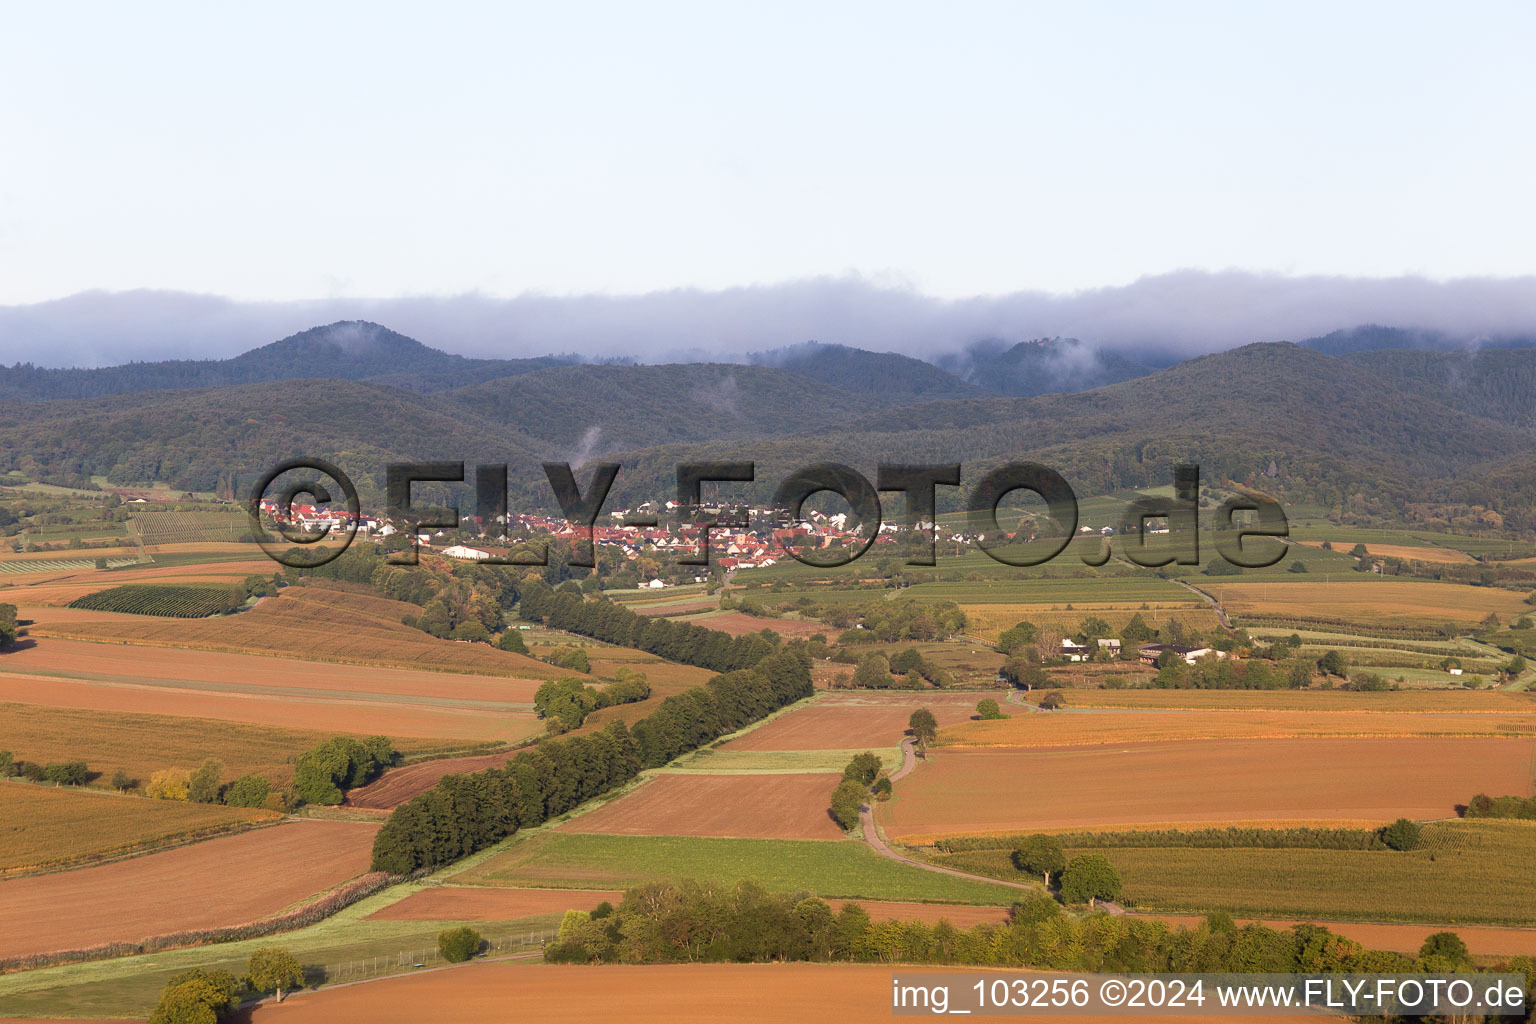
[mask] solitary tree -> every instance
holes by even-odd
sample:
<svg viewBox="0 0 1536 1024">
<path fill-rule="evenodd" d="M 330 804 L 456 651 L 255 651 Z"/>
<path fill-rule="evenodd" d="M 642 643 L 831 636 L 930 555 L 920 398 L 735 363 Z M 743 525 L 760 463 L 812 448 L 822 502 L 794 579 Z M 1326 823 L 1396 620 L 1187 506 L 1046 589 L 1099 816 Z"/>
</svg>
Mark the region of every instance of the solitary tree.
<svg viewBox="0 0 1536 1024">
<path fill-rule="evenodd" d="M 1467 946 L 1457 933 L 1449 931 L 1441 931 L 1429 935 L 1421 946 L 1419 956 L 1425 967 L 1432 970 L 1448 967 L 1464 966 L 1471 963 L 1471 957 Z"/>
<path fill-rule="evenodd" d="M 937 731 L 937 722 L 932 712 L 926 708 L 919 708 L 910 714 L 908 728 L 912 733 L 919 750 L 923 750 L 936 739 Z"/>
<path fill-rule="evenodd" d="M 508 628 L 498 639 L 497 646 L 503 650 L 521 654 L 527 654 L 528 650 L 521 636 L 520 630 L 516 628 Z"/>
<path fill-rule="evenodd" d="M 302 987 L 304 976 L 302 965 L 287 949 L 280 947 L 266 947 L 254 951 L 249 958 L 247 969 L 252 988 L 259 991 L 275 990 L 278 1002 L 282 1003 L 284 989 Z"/>
<path fill-rule="evenodd" d="M 1117 897 L 1121 890 L 1121 878 L 1110 862 L 1100 854 L 1086 854 L 1074 858 L 1066 867 L 1061 876 L 1061 897 L 1065 903 L 1088 903 L 1092 906 L 1099 899 L 1111 900 Z"/>
<path fill-rule="evenodd" d="M 438 934 L 438 949 L 443 958 L 452 963 L 459 963 L 467 961 L 478 951 L 482 940 L 478 932 L 466 926 L 445 930 Z"/>
<path fill-rule="evenodd" d="M 983 698 L 976 706 L 977 714 L 981 720 L 1001 720 L 1011 717 L 1001 711 L 998 701 L 992 698 Z"/>
<path fill-rule="evenodd" d="M 1065 706 L 1066 703 L 1063 694 L 1059 691 L 1051 691 L 1041 699 L 1038 706 L 1044 710 L 1055 710 Z"/>
<path fill-rule="evenodd" d="M 1050 835 L 1042 834 L 1035 834 L 1026 838 L 1014 852 L 1013 857 L 1016 866 L 1022 871 L 1043 876 L 1046 886 L 1050 886 L 1052 875 L 1061 872 L 1066 866 L 1065 854 L 1058 840 Z"/>
<path fill-rule="evenodd" d="M 1345 656 L 1338 650 L 1329 650 L 1318 660 L 1318 668 L 1327 675 L 1342 676 L 1347 675 L 1348 662 Z"/>
</svg>

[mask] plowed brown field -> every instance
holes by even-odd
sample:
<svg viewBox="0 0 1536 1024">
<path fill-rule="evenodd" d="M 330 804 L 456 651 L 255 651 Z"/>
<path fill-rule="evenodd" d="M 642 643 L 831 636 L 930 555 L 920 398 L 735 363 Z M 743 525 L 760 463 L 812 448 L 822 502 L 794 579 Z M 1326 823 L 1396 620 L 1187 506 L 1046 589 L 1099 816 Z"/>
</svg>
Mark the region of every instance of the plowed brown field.
<svg viewBox="0 0 1536 1024">
<path fill-rule="evenodd" d="M 925 707 L 932 711 L 941 726 L 951 725 L 968 720 L 974 713 L 979 694 L 904 693 L 899 695 L 859 694 L 825 696 L 811 705 L 780 717 L 722 746 L 726 750 L 793 750 L 848 749 L 867 746 L 893 746 L 900 742 L 913 711 Z"/>
<path fill-rule="evenodd" d="M 1462 938 L 1474 956 L 1536 956 L 1536 929 L 1506 928 L 1481 926 L 1407 925 L 1327 921 L 1311 921 L 1326 927 L 1334 933 L 1354 940 L 1368 948 L 1416 955 L 1429 935 L 1439 931 L 1452 930 Z M 1155 917 L 1175 927 L 1196 928 L 1204 919 L 1196 916 L 1131 914 L 1132 917 Z M 1263 923 L 1272 928 L 1285 929 L 1301 921 L 1266 919 Z M 1238 924 L 1247 924 L 1249 919 L 1240 918 Z"/>
<path fill-rule="evenodd" d="M 368 809 L 389 810 L 417 795 L 430 789 L 443 777 L 450 774 L 465 774 L 503 766 L 516 756 L 518 749 L 493 754 L 431 760 L 388 770 L 379 779 L 348 792 L 345 803 L 350 806 Z M 543 722 L 535 720 L 537 732 L 543 732 Z"/>
<path fill-rule="evenodd" d="M 117 941 L 134 941 L 180 931 L 238 925 L 258 921 L 367 872 L 375 825 L 332 821 L 297 821 L 98 867 L 4 881 L 4 900 L 0 902 L 0 956 L 67 950 Z"/>
<path fill-rule="evenodd" d="M 709 614 L 686 620 L 695 624 L 737 636 L 760 632 L 764 629 L 769 629 L 787 638 L 808 638 L 819 633 L 831 641 L 839 631 L 820 622 L 751 616 L 738 612 L 725 612 L 718 614 Z M 674 611 L 669 614 L 677 615 L 683 613 Z"/>
<path fill-rule="evenodd" d="M 883 821 L 886 831 L 895 837 L 1048 828 L 1105 828 L 1157 824 L 1209 822 L 1390 821 L 1402 815 L 1418 819 L 1445 818 L 1476 792 L 1525 795 L 1530 789 L 1536 741 L 1525 739 L 1406 739 L 1334 739 L 1216 740 L 1116 746 L 1023 750 L 963 748 L 937 750 L 898 786 Z"/>
<path fill-rule="evenodd" d="M 582 966 L 506 963 L 486 963 L 295 995 L 280 1004 L 266 1003 L 229 1019 L 254 1024 L 333 1024 L 337 1021 L 367 1021 L 371 1024 L 474 1024 L 522 1017 L 545 1024 L 589 1024 L 593 1021 L 624 1021 L 630 1024 L 716 1024 L 741 1021 L 756 1024 L 795 1024 L 834 1020 L 844 1024 L 888 1024 L 892 1019 L 892 966 L 883 964 L 819 964 Z M 1166 1013 L 1142 1013 L 1135 1019 L 1170 1024 L 1196 1024 L 1207 1017 Z M 1069 1017 L 1076 1024 L 1125 1024 L 1126 1016 L 1087 1014 Z M 1234 1024 L 1273 1022 L 1273 1016 L 1230 1014 L 1221 1018 Z"/>
<path fill-rule="evenodd" d="M 640 786 L 633 791 L 559 827 L 563 831 L 576 833 L 838 840 L 844 834 L 830 816 L 827 803 L 840 778 L 837 774 L 763 774 L 759 775 L 661 775 Z"/>
<path fill-rule="evenodd" d="M 476 742 L 511 743 L 543 731 L 543 724 L 532 713 L 437 707 L 424 703 L 321 699 L 284 695 L 212 692 L 165 687 L 102 683 L 36 676 L 0 674 L 0 701 L 51 707 L 176 716 L 264 726 Z M 88 749 L 76 752 L 95 765 Z"/>
<path fill-rule="evenodd" d="M 375 668 L 338 664 L 321 664 L 290 658 L 136 646 L 126 651 L 122 645 L 43 637 L 33 645 L 12 650 L 0 662 L 0 671 L 28 671 L 95 681 L 131 683 L 171 680 L 232 686 L 249 684 L 298 690 L 325 690 L 372 694 L 426 696 L 478 701 L 530 703 L 541 681 L 406 669 Z"/>
</svg>

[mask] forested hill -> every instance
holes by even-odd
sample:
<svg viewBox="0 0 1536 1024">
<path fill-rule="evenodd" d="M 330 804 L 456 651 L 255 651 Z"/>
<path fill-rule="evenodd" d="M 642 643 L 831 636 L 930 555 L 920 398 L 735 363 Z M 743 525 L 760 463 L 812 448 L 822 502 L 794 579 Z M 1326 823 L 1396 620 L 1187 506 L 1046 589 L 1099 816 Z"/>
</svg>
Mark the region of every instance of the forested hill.
<svg viewBox="0 0 1536 1024">
<path fill-rule="evenodd" d="M 1095 348 L 1073 338 L 1050 338 L 1023 342 L 1004 348 L 983 344 L 972 347 L 966 355 L 965 379 L 989 391 L 1009 396 L 1032 396 L 1083 391 L 1146 376 L 1154 372 L 1153 368 L 1110 350 Z"/>
<path fill-rule="evenodd" d="M 879 397 L 881 404 L 892 405 L 984 395 L 987 390 L 927 362 L 893 353 L 877 353 L 841 345 L 810 342 L 803 345 L 752 355 L 749 360 L 755 364 L 780 368 L 845 391 L 870 393 Z"/>
<path fill-rule="evenodd" d="M 1348 355 L 1344 359 L 1373 375 L 1377 380 L 1399 391 L 1420 395 L 1470 414 L 1492 418 L 1527 431 L 1536 432 L 1536 349 L 1484 349 L 1468 351 L 1369 351 Z"/>
<path fill-rule="evenodd" d="M 436 394 L 421 394 L 361 381 L 281 381 L 212 389 L 154 392 L 77 401 L 0 403 L 0 469 L 54 482 L 81 484 L 98 474 L 122 486 L 160 479 L 180 489 L 211 490 L 231 477 L 245 485 L 279 458 L 314 454 L 336 462 L 377 493 L 386 460 L 421 459 L 508 461 L 515 501 L 549 505 L 539 460 L 618 459 L 625 463 L 614 501 L 672 496 L 677 461 L 729 458 L 757 461 L 760 480 L 737 491 L 764 501 L 788 471 L 825 458 L 850 463 L 872 476 L 877 462 L 962 462 L 968 484 L 993 465 L 1027 456 L 1057 468 L 1084 495 L 1169 483 L 1173 461 L 1197 461 L 1209 482 L 1236 481 L 1300 501 L 1361 515 L 1398 515 L 1411 503 L 1481 504 L 1535 530 L 1527 478 L 1519 471 L 1532 439 L 1491 395 L 1514 408 L 1519 396 L 1499 390 L 1512 371 L 1495 360 L 1472 375 L 1483 390 L 1457 389 L 1455 372 L 1405 370 L 1405 357 L 1346 360 L 1294 345 L 1272 342 L 1193 359 L 1149 376 L 1080 393 L 1018 398 L 961 398 L 882 408 L 879 394 L 837 389 L 785 370 L 735 364 L 555 367 Z"/>
<path fill-rule="evenodd" d="M 794 466 L 818 459 L 845 461 L 871 474 L 876 461 L 961 461 L 971 482 L 990 466 L 1026 456 L 1055 467 L 1084 495 L 1168 483 L 1174 461 L 1196 461 L 1210 481 L 1229 479 L 1300 501 L 1367 514 L 1397 515 L 1411 501 L 1475 502 L 1497 508 L 1515 504 L 1516 476 L 1492 472 L 1523 456 L 1530 438 L 1504 422 L 1469 414 L 1414 394 L 1400 392 L 1360 367 L 1289 343 L 1269 343 L 1193 359 L 1151 376 L 1078 394 L 936 402 L 873 414 L 854 421 L 835 436 L 753 444 L 750 451 L 770 483 Z M 657 486 L 670 463 L 681 458 L 745 457 L 746 447 L 721 444 L 629 453 L 626 474 L 642 489 Z M 1532 520 L 1528 506 L 1506 514 Z M 1487 483 L 1490 478 L 1510 481 L 1502 490 Z"/>
<path fill-rule="evenodd" d="M 372 380 L 417 391 L 437 391 L 575 361 L 570 357 L 547 356 L 529 359 L 471 359 L 442 352 L 379 325 L 362 321 L 346 321 L 317 327 L 225 360 L 179 360 L 135 363 L 94 369 L 45 369 L 24 364 L 0 369 L 0 398 L 27 400 L 79 399 L 137 392 L 228 386 L 289 379 L 322 378 L 345 380 Z"/>
</svg>

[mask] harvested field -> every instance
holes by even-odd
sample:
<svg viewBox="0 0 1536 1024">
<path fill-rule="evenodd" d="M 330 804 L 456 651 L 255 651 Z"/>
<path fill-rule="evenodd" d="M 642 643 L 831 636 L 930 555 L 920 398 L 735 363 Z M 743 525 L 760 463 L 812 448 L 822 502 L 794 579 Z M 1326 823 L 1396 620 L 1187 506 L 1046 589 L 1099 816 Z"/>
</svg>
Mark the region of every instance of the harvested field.
<svg viewBox="0 0 1536 1024">
<path fill-rule="evenodd" d="M 292 780 L 293 762 L 302 753 L 338 733 L 272 728 L 222 721 L 86 709 L 59 708 L 22 704 L 0 704 L 0 749 L 10 750 L 19 759 L 43 763 L 85 760 L 93 771 L 109 776 L 120 769 L 132 777 L 146 782 L 154 771 L 173 767 L 194 768 L 210 756 L 223 762 L 226 780 L 257 772 L 282 785 Z M 404 754 L 442 748 L 443 742 L 427 740 L 397 740 L 396 745 Z"/>
<path fill-rule="evenodd" d="M 1390 821 L 1400 816 L 1424 819 L 1448 817 L 1475 792 L 1528 794 L 1536 742 L 1528 739 L 1408 739 L 1325 739 L 1213 740 L 1180 743 L 1022 750 L 945 749 L 936 751 L 898 789 L 883 818 L 886 832 L 896 838 L 1057 828 L 1100 828 L 1197 823 Z"/>
<path fill-rule="evenodd" d="M 562 913 L 568 909 L 589 910 L 605 900 L 617 905 L 623 898 L 623 892 L 615 890 L 544 889 L 515 889 L 498 887 L 434 886 L 414 893 L 369 915 L 367 920 L 388 921 L 502 921 L 553 913 Z"/>
<path fill-rule="evenodd" d="M 1246 712 L 1263 710 L 1328 712 L 1335 711 L 1404 713 L 1471 714 L 1503 713 L 1518 716 L 1536 714 L 1536 693 L 1483 690 L 1476 691 L 1419 689 L 1377 692 L 1359 692 L 1339 690 L 1295 690 L 1095 689 L 1068 691 L 1064 694 L 1069 711 L 1094 708 L 1221 710 Z"/>
<path fill-rule="evenodd" d="M 457 643 L 439 639 L 400 623 L 403 616 L 421 612 L 416 606 L 330 588 L 293 586 L 249 611 L 213 621 L 148 621 L 141 617 L 59 609 L 38 610 L 31 635 L 237 653 L 286 656 L 310 661 L 373 665 L 535 679 L 552 678 L 561 673 L 550 665 L 484 644 Z"/>
<path fill-rule="evenodd" d="M 373 1024 L 418 1024 L 426 1018 L 444 1024 L 466 1024 L 505 1019 L 510 1005 L 546 1024 L 584 1024 L 599 1020 L 620 1020 L 637 1024 L 710 1024 L 739 1021 L 757 1024 L 797 1024 L 817 1020 L 890 1024 L 892 966 L 883 964 L 661 965 L 574 966 L 506 963 L 484 963 L 364 984 L 296 994 L 281 1004 L 265 1003 L 232 1019 L 248 1024 L 314 1024 L 366 1020 Z M 1073 1015 L 1077 1024 L 1123 1024 L 1125 1016 Z M 1192 1024 L 1205 1018 L 1178 1013 L 1142 1018 L 1170 1024 Z M 1235 1013 L 1222 1018 L 1235 1024 L 1258 1024 L 1275 1018 Z"/>
<path fill-rule="evenodd" d="M 370 700 L 359 698 L 326 699 L 287 693 L 212 692 L 168 686 L 91 682 L 42 676 L 0 674 L 0 700 L 50 707 L 155 714 L 171 713 L 178 717 L 281 728 L 344 728 L 351 733 L 441 740 L 452 746 L 517 742 L 543 731 L 543 725 L 532 713 L 434 706 L 429 700 Z M 0 737 L 6 733 L 6 725 L 0 725 Z"/>
<path fill-rule="evenodd" d="M 1476 624 L 1492 612 L 1503 618 L 1528 612 L 1522 594 L 1489 587 L 1394 579 L 1366 578 L 1340 582 L 1201 583 L 1202 587 L 1218 598 L 1229 613 L 1240 615 L 1334 619 L 1368 625 L 1400 627 L 1433 627 L 1448 622 Z"/>
<path fill-rule="evenodd" d="M 18 782 L 2 782 L 0 790 L 0 876 L 42 869 L 54 869 L 113 857 L 279 819 L 276 812 L 143 798 Z"/>
<path fill-rule="evenodd" d="M 1272 928 L 1283 929 L 1304 923 L 1317 924 L 1328 928 L 1332 932 L 1360 943 L 1366 948 L 1417 955 L 1427 937 L 1435 932 L 1452 930 L 1462 938 L 1474 956 L 1489 957 L 1536 956 L 1536 929 L 1457 925 L 1449 929 L 1443 925 L 1386 924 L 1363 922 L 1310 920 L 1306 921 L 1265 919 L 1262 923 Z M 1187 915 L 1153 915 L 1131 914 L 1130 917 L 1152 917 L 1164 921 L 1174 927 L 1194 928 L 1204 921 L 1204 917 Z M 1249 923 L 1249 919 L 1238 919 L 1239 926 Z"/>
<path fill-rule="evenodd" d="M 1220 739 L 1263 739 L 1320 737 L 1379 737 L 1536 736 L 1536 707 L 1522 716 L 1508 713 L 1405 713 L 1362 711 L 1189 711 L 1101 710 L 1078 712 L 1035 713 L 1024 711 L 1007 720 L 967 722 L 941 730 L 937 745 L 961 747 L 1046 747 Z"/>
<path fill-rule="evenodd" d="M 1475 561 L 1471 556 L 1464 552 L 1447 548 L 1409 545 L 1377 544 L 1367 544 L 1367 551 L 1372 556 L 1393 558 L 1439 564 L 1469 564 Z M 1324 541 L 1297 541 L 1303 545 L 1320 548 Z M 1333 544 L 1334 549 L 1338 551 L 1347 551 L 1354 546 L 1349 544 Z"/>
<path fill-rule="evenodd" d="M 24 607 L 63 605 L 80 596 L 118 585 L 137 582 L 184 582 L 197 583 L 236 582 L 250 575 L 270 575 L 273 564 L 269 559 L 257 561 L 235 561 L 204 564 L 165 566 L 150 564 L 104 571 L 94 570 L 88 562 L 82 567 L 29 577 L 28 582 L 0 586 L 0 593 L 6 594 L 6 601 Z"/>
<path fill-rule="evenodd" d="M 765 629 L 769 629 L 788 639 L 808 638 L 819 633 L 832 641 L 840 631 L 821 622 L 752 616 L 737 612 L 718 612 L 685 617 L 688 622 L 737 636 L 760 632 Z M 668 613 L 680 616 L 680 612 Z"/>
<path fill-rule="evenodd" d="M 519 751 L 514 749 L 491 754 L 451 758 L 441 758 L 387 770 L 381 777 L 366 785 L 349 791 L 344 802 L 348 806 L 367 809 L 390 810 L 409 799 L 432 788 L 443 777 L 450 774 L 465 774 L 503 766 L 514 758 Z M 544 731 L 542 722 L 535 720 L 539 734 Z"/>
<path fill-rule="evenodd" d="M 659 775 L 620 798 L 611 801 L 560 826 L 560 831 L 589 834 L 632 835 L 668 835 L 779 839 L 842 839 L 845 835 L 828 813 L 828 799 L 840 780 L 838 774 L 690 775 Z"/>
<path fill-rule="evenodd" d="M 912 711 L 926 707 L 932 711 L 941 726 L 967 721 L 973 714 L 980 695 L 931 692 L 888 694 L 857 692 L 839 692 L 820 697 L 815 703 L 782 716 L 722 746 L 721 750 L 801 750 L 890 747 L 900 743 Z"/>
<path fill-rule="evenodd" d="M 289 689 L 299 696 L 318 691 L 375 695 L 430 697 L 482 702 L 531 704 L 540 680 L 474 676 L 425 670 L 375 668 L 310 662 L 297 659 L 191 650 L 140 647 L 125 651 L 121 645 L 44 637 L 31 646 L 10 650 L 0 662 L 0 672 L 19 672 L 99 682 L 143 684 L 171 681 L 195 684 L 210 690 L 229 690 L 243 686 Z"/>
<path fill-rule="evenodd" d="M 96 867 L 5 881 L 6 900 L 0 903 L 0 956 L 59 951 L 120 941 L 131 942 L 176 932 L 239 925 L 264 919 L 367 872 L 375 825 L 333 821 L 297 821 Z"/>
<path fill-rule="evenodd" d="M 647 604 L 629 603 L 625 606 L 638 614 L 650 616 L 655 615 L 670 616 L 695 614 L 712 610 L 718 608 L 718 600 L 714 598 L 703 598 L 694 600 L 676 601 Z"/>
<path fill-rule="evenodd" d="M 419 891 L 369 916 L 369 920 L 406 921 L 491 921 L 510 920 L 550 913 L 562 913 L 568 909 L 588 910 L 605 900 L 617 906 L 624 897 L 623 891 L 583 890 L 514 889 L 495 887 L 439 886 Z M 875 920 L 919 920 L 930 924 L 944 918 L 961 929 L 980 923 L 999 923 L 1007 920 L 1007 909 L 997 906 L 975 906 L 856 900 Z M 834 912 L 848 901 L 831 900 Z"/>
</svg>

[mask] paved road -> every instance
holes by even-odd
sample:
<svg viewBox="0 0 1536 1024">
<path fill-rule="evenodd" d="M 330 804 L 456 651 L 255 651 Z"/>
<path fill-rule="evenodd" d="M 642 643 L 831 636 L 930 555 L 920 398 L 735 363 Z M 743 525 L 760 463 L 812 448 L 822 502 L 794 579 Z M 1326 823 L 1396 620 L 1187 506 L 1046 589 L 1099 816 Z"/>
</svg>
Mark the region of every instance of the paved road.
<svg viewBox="0 0 1536 1024">
<path fill-rule="evenodd" d="M 908 857 L 892 849 L 880 834 L 874 818 L 872 801 L 861 806 L 860 818 L 865 841 L 876 853 L 893 860 L 929 871 L 989 884 L 1000 885 L 1037 894 L 1041 890 L 1038 885 L 1013 882 L 945 867 Z M 903 765 L 889 776 L 893 784 L 904 778 L 916 768 L 914 741 L 910 736 L 902 739 Z M 1112 915 L 1122 915 L 1126 912 L 1120 905 L 1107 901 L 1098 901 L 1100 905 Z"/>
</svg>

